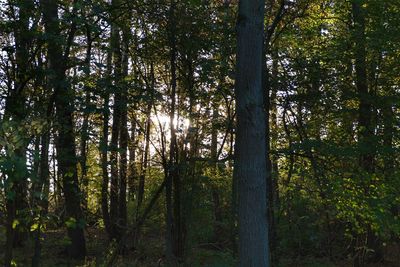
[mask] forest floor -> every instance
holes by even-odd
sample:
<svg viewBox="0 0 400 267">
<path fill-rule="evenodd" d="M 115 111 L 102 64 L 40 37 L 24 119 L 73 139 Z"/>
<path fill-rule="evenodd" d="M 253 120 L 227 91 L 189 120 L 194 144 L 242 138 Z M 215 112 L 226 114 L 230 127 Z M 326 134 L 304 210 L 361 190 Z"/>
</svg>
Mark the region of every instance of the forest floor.
<svg viewBox="0 0 400 267">
<path fill-rule="evenodd" d="M 86 233 L 87 241 L 87 258 L 83 261 L 75 261 L 69 260 L 65 252 L 65 245 L 67 241 L 65 232 L 60 230 L 48 230 L 44 235 L 41 266 L 48 267 L 73 267 L 107 266 L 106 262 L 110 248 L 104 231 L 94 228 L 88 228 Z M 112 266 L 119 267 L 152 267 L 163 266 L 163 243 L 162 238 L 153 234 L 154 235 L 146 235 L 141 243 L 136 250 L 117 257 L 113 262 Z M 208 249 L 193 248 L 190 263 L 181 266 L 199 267 L 203 266 L 208 267 L 226 267 L 235 266 L 235 262 L 230 254 L 219 251 Z M 336 262 L 332 262 L 324 258 L 311 258 L 293 259 L 282 259 L 277 267 L 352 267 L 351 261 L 347 260 Z M 386 247 L 385 255 L 386 259 L 385 263 L 367 265 L 366 267 L 400 267 L 400 246 L 392 244 Z M 24 248 L 16 248 L 14 251 L 14 257 L 16 266 L 30 266 L 33 252 L 31 241 Z M 4 229 L 0 227 L 0 241 L 3 245 L 5 236 Z M 3 266 L 3 248 L 0 252 L 0 266 Z"/>
</svg>

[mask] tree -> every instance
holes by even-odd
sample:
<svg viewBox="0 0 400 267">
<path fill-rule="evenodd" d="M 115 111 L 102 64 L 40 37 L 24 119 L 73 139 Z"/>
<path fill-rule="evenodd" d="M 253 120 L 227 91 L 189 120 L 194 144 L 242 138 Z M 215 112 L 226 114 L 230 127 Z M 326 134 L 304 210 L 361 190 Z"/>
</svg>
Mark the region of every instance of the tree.
<svg viewBox="0 0 400 267">
<path fill-rule="evenodd" d="M 359 137 L 359 145 L 361 150 L 360 155 L 359 162 L 361 170 L 368 176 L 372 175 L 374 171 L 375 159 L 375 145 L 373 140 L 375 127 L 372 120 L 373 112 L 373 106 L 372 101 L 373 95 L 369 85 L 368 87 L 367 56 L 365 30 L 366 26 L 365 12 L 363 5 L 365 1 L 361 0 L 352 0 L 352 12 L 354 28 L 354 48 L 355 70 L 355 82 L 359 100 L 358 115 Z M 373 251 L 372 256 L 373 261 L 378 262 L 383 259 L 383 253 L 377 236 L 373 233 L 370 225 L 366 225 L 366 244 L 362 243 L 363 237 L 357 236 L 356 249 L 355 266 L 364 266 L 367 253 L 366 249 L 370 247 Z M 364 186 L 365 196 L 369 195 L 369 185 L 368 181 Z M 366 181 L 371 180 L 367 177 Z M 390 117 L 390 114 L 384 114 L 386 115 Z"/>
<path fill-rule="evenodd" d="M 400 0 L 331 0 L 240 0 L 103 1 L 0 0 L 0 233 L 4 233 L 4 249 L 0 251 L 0 265 L 30 265 L 26 255 L 32 255 L 32 266 L 54 266 L 56 256 L 58 265 L 133 265 L 146 266 L 169 265 L 251 266 L 310 265 L 309 260 L 325 265 L 366 265 L 370 260 L 395 262 L 390 251 L 397 247 L 400 233 L 399 201 L 400 191 L 399 153 L 400 45 Z M 83 261 L 71 258 L 81 258 L 86 244 L 91 248 Z M 58 253 L 58 247 L 68 245 L 64 253 Z M 235 16 L 240 1 L 239 19 Z"/>
<path fill-rule="evenodd" d="M 73 21 L 64 51 L 59 39 L 61 34 L 58 15 L 58 6 L 56 2 L 51 0 L 41 0 L 41 5 L 46 32 L 49 37 L 47 41 L 49 65 L 48 76 L 49 82 L 54 91 L 55 97 L 56 118 L 58 134 L 58 139 L 56 144 L 58 167 L 62 181 L 65 200 L 67 221 L 66 223 L 69 237 L 72 242 L 68 246 L 68 252 L 71 257 L 76 258 L 84 258 L 86 254 L 86 247 L 84 233 L 83 229 L 85 224 L 81 208 L 80 190 L 78 182 L 77 165 L 73 118 L 73 95 L 66 79 L 66 72 L 68 65 L 62 59 L 68 62 L 71 43 L 76 30 L 76 26 Z"/>
<path fill-rule="evenodd" d="M 10 142 L 6 147 L 7 158 L 11 161 L 11 166 L 5 172 L 8 176 L 5 187 L 7 216 L 6 231 L 5 262 L 5 266 L 11 266 L 12 256 L 12 250 L 15 245 L 21 246 L 26 238 L 26 219 L 22 216 L 26 210 L 27 206 L 27 200 L 26 195 L 28 171 L 26 164 L 26 151 L 29 139 L 25 132 L 25 118 L 28 114 L 26 105 L 27 95 L 27 85 L 31 78 L 29 76 L 29 59 L 30 55 L 29 46 L 32 41 L 32 34 L 29 27 L 29 20 L 32 15 L 31 11 L 33 3 L 30 1 L 17 1 L 16 6 L 19 10 L 19 18 L 16 22 L 14 27 L 15 49 L 15 76 L 14 87 L 8 95 L 6 101 L 4 115 L 2 123 L 12 135 L 16 137 L 16 141 Z M 15 225 L 16 221 L 19 224 Z"/>
<path fill-rule="evenodd" d="M 239 256 L 240 266 L 269 266 L 268 231 L 266 196 L 266 179 L 267 175 L 266 156 L 266 124 L 263 98 L 264 94 L 262 84 L 263 56 L 264 0 L 240 0 L 239 5 L 239 12 L 237 20 L 237 50 L 236 83 L 235 89 L 237 116 L 234 175 L 238 182 L 239 206 L 238 210 L 239 230 Z"/>
</svg>

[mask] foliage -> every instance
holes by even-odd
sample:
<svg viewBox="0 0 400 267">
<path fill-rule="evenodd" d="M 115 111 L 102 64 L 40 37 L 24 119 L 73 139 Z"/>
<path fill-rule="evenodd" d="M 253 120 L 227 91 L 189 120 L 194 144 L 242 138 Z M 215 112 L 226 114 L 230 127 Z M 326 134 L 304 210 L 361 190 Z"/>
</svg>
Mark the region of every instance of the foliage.
<svg viewBox="0 0 400 267">
<path fill-rule="evenodd" d="M 10 249 L 15 252 L 12 263 L 21 266 L 29 264 L 24 255 L 31 255 L 43 245 L 41 260 L 50 266 L 67 263 L 69 256 L 62 254 L 63 261 L 48 256 L 62 251 L 62 247 L 72 242 L 64 230 L 85 229 L 89 247 L 87 260 L 71 263 L 76 266 L 97 266 L 115 260 L 115 265 L 155 266 L 166 262 L 168 215 L 167 208 L 170 204 L 174 228 L 181 222 L 180 230 L 174 232 L 174 242 L 182 237 L 180 261 L 190 266 L 232 266 L 236 264 L 237 220 L 236 215 L 237 189 L 232 177 L 235 155 L 234 147 L 236 120 L 234 87 L 235 77 L 235 25 L 238 1 L 195 0 L 169 1 L 57 1 L 59 35 L 48 32 L 43 13 L 43 1 L 0 1 L 0 241 L 5 242 L 6 230 L 17 234 L 13 242 L 26 247 Z M 269 117 L 269 150 L 271 173 L 269 193 L 271 249 L 275 266 L 341 266 L 357 256 L 355 252 L 364 247 L 366 251 L 377 250 L 398 241 L 400 230 L 399 114 L 400 0 L 355 0 L 349 1 L 301 0 L 297 1 L 266 1 L 265 30 L 265 87 Z M 68 131 L 77 156 L 67 155 L 67 161 L 73 168 L 61 174 L 59 160 L 62 125 L 58 115 L 71 111 L 72 130 Z M 57 60 L 66 79 L 50 82 L 58 70 L 50 68 L 51 41 L 60 45 L 64 57 Z M 363 45 L 367 94 L 360 92 L 356 53 Z M 78 197 L 78 207 L 82 207 L 82 216 L 72 216 L 66 208 L 68 192 Z M 354 3 L 359 3 L 366 22 L 360 34 L 354 15 Z M 70 105 L 54 108 L 59 86 L 65 91 Z M 108 222 L 115 210 L 117 215 L 113 222 L 121 233 L 110 233 Z M 170 200 L 166 194 L 168 180 L 173 179 Z M 370 114 L 366 128 L 361 119 L 366 113 Z M 79 183 L 63 183 L 76 175 Z M 370 241 L 372 235 L 378 241 L 374 248 Z M 122 213 L 125 208 L 127 221 L 123 222 Z M 357 42 L 360 35 L 364 38 L 362 44 Z M 113 256 L 123 246 L 121 255 Z"/>
</svg>

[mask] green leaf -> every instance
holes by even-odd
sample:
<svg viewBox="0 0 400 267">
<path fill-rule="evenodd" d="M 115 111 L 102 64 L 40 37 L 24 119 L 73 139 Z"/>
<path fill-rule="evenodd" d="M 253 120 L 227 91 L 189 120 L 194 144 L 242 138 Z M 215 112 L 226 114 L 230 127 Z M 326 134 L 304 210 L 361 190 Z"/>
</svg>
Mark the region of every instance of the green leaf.
<svg viewBox="0 0 400 267">
<path fill-rule="evenodd" d="M 38 223 L 34 223 L 36 224 L 31 225 L 30 230 L 31 232 L 35 231 L 39 228 L 39 224 Z"/>
<path fill-rule="evenodd" d="M 77 226 L 77 222 L 75 218 L 71 217 L 65 222 L 65 223 L 68 229 L 69 228 L 75 228 Z"/>
<path fill-rule="evenodd" d="M 16 219 L 15 218 L 12 224 L 12 228 L 14 229 L 20 224 L 18 220 Z"/>
</svg>

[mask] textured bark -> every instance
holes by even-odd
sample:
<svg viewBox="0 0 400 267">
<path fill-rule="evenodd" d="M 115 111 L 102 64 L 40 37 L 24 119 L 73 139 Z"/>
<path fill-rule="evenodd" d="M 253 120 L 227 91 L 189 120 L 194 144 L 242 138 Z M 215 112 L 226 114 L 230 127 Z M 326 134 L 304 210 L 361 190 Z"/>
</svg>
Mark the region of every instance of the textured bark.
<svg viewBox="0 0 400 267">
<path fill-rule="evenodd" d="M 48 51 L 49 67 L 52 71 L 48 76 L 49 83 L 54 89 L 55 96 L 56 118 L 58 134 L 58 139 L 56 143 L 58 168 L 61 176 L 64 192 L 67 220 L 73 223 L 72 227 L 67 227 L 69 237 L 71 241 L 67 248 L 70 257 L 83 259 L 86 253 L 86 248 L 83 227 L 84 222 L 80 205 L 80 190 L 78 181 L 77 166 L 77 161 L 75 145 L 75 138 L 73 128 L 73 91 L 68 87 L 65 74 L 67 67 L 65 62 L 68 58 L 68 46 L 64 55 L 61 44 L 57 39 L 61 34 L 58 16 L 58 7 L 56 1 L 46 0 L 41 0 L 41 5 L 46 34 L 51 37 L 47 40 L 48 44 Z"/>
<path fill-rule="evenodd" d="M 266 194 L 267 161 L 266 156 L 266 116 L 264 106 L 264 93 L 262 81 L 263 59 L 263 32 L 264 0 L 240 0 L 239 5 L 239 12 L 237 24 L 237 57 L 235 93 L 236 97 L 237 122 L 235 152 L 235 162 L 234 175 L 238 181 L 239 205 L 238 209 L 239 231 L 239 266 L 254 267 L 269 266 L 268 229 Z"/>
</svg>

